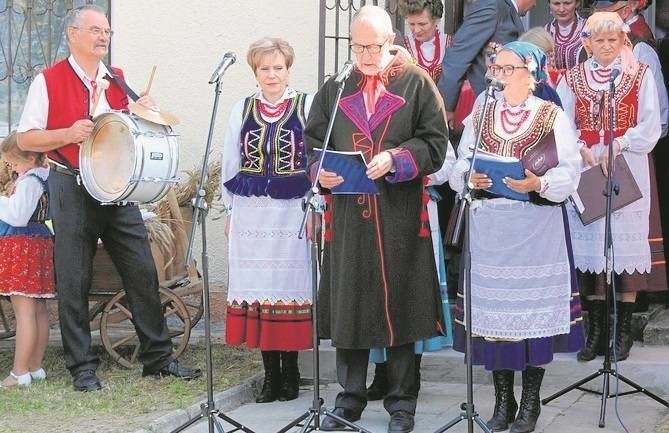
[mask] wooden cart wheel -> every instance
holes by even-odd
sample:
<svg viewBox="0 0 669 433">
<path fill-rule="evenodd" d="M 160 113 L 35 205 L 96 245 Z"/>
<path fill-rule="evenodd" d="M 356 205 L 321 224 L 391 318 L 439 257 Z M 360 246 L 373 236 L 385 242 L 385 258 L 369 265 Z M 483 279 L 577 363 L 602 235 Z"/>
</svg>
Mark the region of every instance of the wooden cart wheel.
<svg viewBox="0 0 669 433">
<path fill-rule="evenodd" d="M 139 355 L 140 345 L 132 320 L 132 314 L 128 306 L 125 290 L 122 290 L 108 301 L 102 313 L 100 321 L 100 334 L 103 345 L 112 358 L 125 368 L 132 368 L 137 361 Z M 173 357 L 178 358 L 185 349 L 189 341 L 191 325 L 189 313 L 181 299 L 168 289 L 159 288 L 162 309 L 174 347 Z"/>
<path fill-rule="evenodd" d="M 6 339 L 15 336 L 16 328 L 16 323 L 14 314 L 13 309 L 11 303 L 9 299 L 4 297 L 0 297 L 0 339 Z"/>
<path fill-rule="evenodd" d="M 203 314 L 202 279 L 197 271 L 175 282 L 164 282 L 161 284 L 170 284 L 169 286 L 161 285 L 161 287 L 166 287 L 170 290 L 182 300 L 185 306 L 188 311 L 191 322 L 191 330 L 199 321 Z"/>
<path fill-rule="evenodd" d="M 183 295 L 180 295 L 180 298 L 183 302 L 189 314 L 191 326 L 191 330 L 199 321 L 203 314 L 203 307 L 202 284 L 202 280 L 197 280 L 188 287 Z"/>
</svg>

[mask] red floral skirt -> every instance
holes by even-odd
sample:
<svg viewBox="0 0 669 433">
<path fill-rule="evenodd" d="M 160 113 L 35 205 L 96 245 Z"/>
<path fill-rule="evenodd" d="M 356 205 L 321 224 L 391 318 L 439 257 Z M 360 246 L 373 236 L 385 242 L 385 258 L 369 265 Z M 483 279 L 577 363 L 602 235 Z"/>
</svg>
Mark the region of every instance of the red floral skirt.
<svg viewBox="0 0 669 433">
<path fill-rule="evenodd" d="M 52 298 L 55 294 L 55 288 L 53 258 L 53 240 L 49 237 L 22 235 L 10 235 L 8 236 L 0 236 L 0 294 L 5 296 L 18 295 L 39 298 Z"/>
</svg>

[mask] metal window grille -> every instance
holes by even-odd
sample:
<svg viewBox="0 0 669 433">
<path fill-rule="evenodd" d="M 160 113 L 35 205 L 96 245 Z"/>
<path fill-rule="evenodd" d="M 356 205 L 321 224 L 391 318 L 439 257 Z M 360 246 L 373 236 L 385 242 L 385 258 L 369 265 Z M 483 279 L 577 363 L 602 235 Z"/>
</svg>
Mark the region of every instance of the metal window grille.
<svg viewBox="0 0 669 433">
<path fill-rule="evenodd" d="M 319 58 L 318 81 L 319 88 L 329 76 L 337 72 L 346 60 L 351 59 L 349 29 L 352 17 L 361 7 L 367 4 L 384 7 L 390 15 L 394 26 L 398 31 L 403 31 L 404 21 L 398 11 L 398 0 L 374 0 L 370 1 L 360 0 L 321 0 L 319 18 Z"/>
<path fill-rule="evenodd" d="M 110 0 L 0 0 L 0 137 L 4 137 L 17 126 L 29 86 L 32 80 L 41 70 L 52 65 L 69 54 L 63 31 L 63 19 L 69 10 L 87 4 L 95 4 L 110 12 Z"/>
<path fill-rule="evenodd" d="M 399 0 L 320 0 L 319 27 L 319 88 L 331 74 L 336 73 L 344 62 L 351 58 L 349 32 L 349 28 L 352 17 L 362 6 L 369 4 L 383 7 L 390 14 L 395 30 L 400 33 L 404 33 L 405 20 L 399 13 Z M 453 33 L 462 21 L 463 9 L 465 0 L 443 0 L 444 6 L 444 30 L 448 33 Z M 395 43 L 402 44 L 400 40 L 396 39 Z"/>
</svg>

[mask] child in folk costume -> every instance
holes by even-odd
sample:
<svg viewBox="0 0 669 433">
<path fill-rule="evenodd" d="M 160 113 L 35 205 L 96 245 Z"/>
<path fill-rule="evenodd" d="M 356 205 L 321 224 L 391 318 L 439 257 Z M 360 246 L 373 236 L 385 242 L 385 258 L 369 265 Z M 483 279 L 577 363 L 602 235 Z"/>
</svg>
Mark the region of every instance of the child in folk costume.
<svg viewBox="0 0 669 433">
<path fill-rule="evenodd" d="M 0 148 L 0 156 L 18 175 L 13 194 L 9 197 L 0 196 L 0 295 L 10 297 L 16 319 L 16 336 L 14 365 L 8 376 L 1 383 L 0 387 L 6 387 L 30 385 L 32 381 L 45 379 L 46 374 L 42 367 L 43 358 L 48 340 L 49 328 L 45 299 L 54 297 L 55 288 L 53 272 L 53 248 L 52 233 L 44 223 L 48 208 L 47 180 L 49 169 L 44 167 L 44 155 L 40 153 L 20 150 L 17 144 L 16 135 L 13 133 L 4 139 Z"/>
</svg>

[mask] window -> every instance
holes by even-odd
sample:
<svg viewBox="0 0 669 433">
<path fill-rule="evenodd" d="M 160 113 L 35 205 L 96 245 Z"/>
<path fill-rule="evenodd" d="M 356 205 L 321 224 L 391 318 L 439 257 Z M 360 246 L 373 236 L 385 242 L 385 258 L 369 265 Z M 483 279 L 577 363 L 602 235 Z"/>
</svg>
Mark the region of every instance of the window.
<svg viewBox="0 0 669 433">
<path fill-rule="evenodd" d="M 4 137 L 17 126 L 29 86 L 32 80 L 40 71 L 69 55 L 63 31 L 63 19 L 69 10 L 87 4 L 96 4 L 109 12 L 111 0 L 0 0 L 0 137 Z"/>
</svg>

